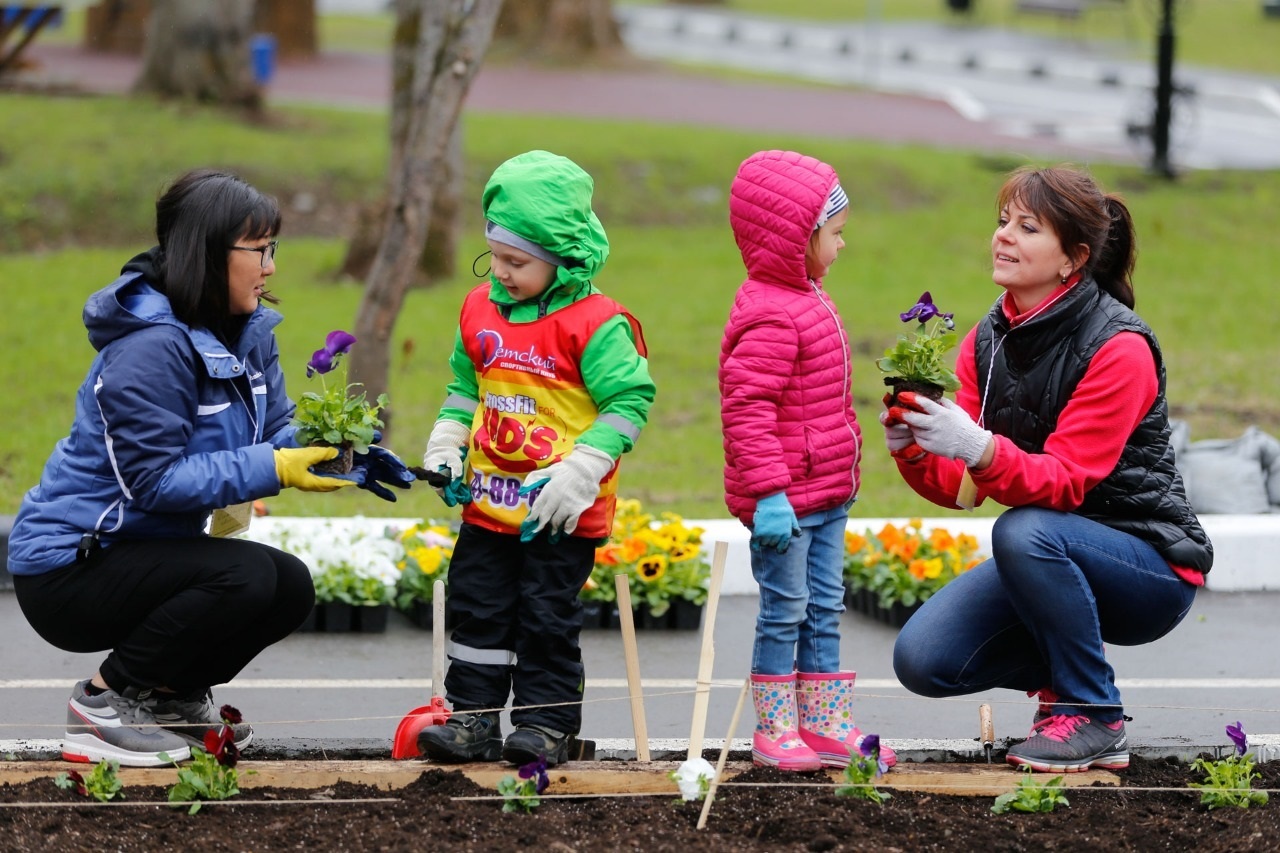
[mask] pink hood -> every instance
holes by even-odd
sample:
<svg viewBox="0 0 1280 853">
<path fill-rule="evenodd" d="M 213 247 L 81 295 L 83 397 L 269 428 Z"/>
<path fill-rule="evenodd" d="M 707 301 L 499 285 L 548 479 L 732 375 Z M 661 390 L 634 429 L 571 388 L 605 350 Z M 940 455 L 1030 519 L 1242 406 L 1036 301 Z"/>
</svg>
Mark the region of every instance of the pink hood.
<svg viewBox="0 0 1280 853">
<path fill-rule="evenodd" d="M 799 517 L 840 506 L 857 494 L 861 433 L 852 405 L 850 348 L 841 318 L 821 283 L 807 278 L 804 257 L 810 235 L 837 177 L 832 166 L 794 152 L 766 151 L 744 160 L 731 187 L 730 222 L 749 275 L 735 297 L 722 341 L 719 374 L 725 457 L 726 506 L 749 527 L 759 498 L 785 490 Z"/>
</svg>

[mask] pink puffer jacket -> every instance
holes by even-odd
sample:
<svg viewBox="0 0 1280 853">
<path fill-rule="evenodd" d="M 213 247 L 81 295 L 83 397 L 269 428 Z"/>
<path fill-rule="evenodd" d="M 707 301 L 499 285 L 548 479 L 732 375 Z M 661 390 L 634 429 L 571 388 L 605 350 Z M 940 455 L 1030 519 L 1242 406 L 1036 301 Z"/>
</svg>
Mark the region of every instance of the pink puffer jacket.
<svg viewBox="0 0 1280 853">
<path fill-rule="evenodd" d="M 837 177 L 831 166 L 795 152 L 766 151 L 744 160 L 730 189 L 730 223 L 749 275 L 736 294 L 722 341 L 719 374 L 725 458 L 726 503 L 731 513 L 750 526 L 758 499 L 785 490 L 798 518 L 839 506 L 858 493 L 861 433 L 852 404 L 850 351 L 847 335 L 835 306 L 819 282 L 808 279 L 804 255 L 810 235 Z"/>
</svg>

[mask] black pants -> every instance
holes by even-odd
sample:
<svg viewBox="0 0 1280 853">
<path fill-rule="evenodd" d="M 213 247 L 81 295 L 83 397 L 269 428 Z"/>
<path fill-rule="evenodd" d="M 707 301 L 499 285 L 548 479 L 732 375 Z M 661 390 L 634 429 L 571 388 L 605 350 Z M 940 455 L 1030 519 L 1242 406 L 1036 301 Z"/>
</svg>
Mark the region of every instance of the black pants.
<svg viewBox="0 0 1280 853">
<path fill-rule="evenodd" d="M 449 569 L 448 609 L 454 621 L 450 647 L 450 665 L 445 681 L 446 697 L 456 711 L 505 707 L 509 693 L 513 699 L 512 724 L 536 724 L 576 735 L 580 730 L 584 674 L 579 643 L 583 609 L 578 595 L 593 569 L 596 540 L 565 536 L 553 546 L 543 534 L 530 543 L 521 543 L 518 535 L 499 534 L 467 523 L 461 528 Z M 553 707 L 521 708 L 549 704 Z"/>
<path fill-rule="evenodd" d="M 251 541 L 202 537 L 119 542 L 93 553 L 88 559 L 45 574 L 14 577 L 15 592 L 23 613 L 38 634 L 54 646 L 75 653 L 111 650 L 98 671 L 112 689 L 164 687 L 181 692 L 228 682 L 265 648 L 289 635 L 307 617 L 315 598 L 309 570 L 301 560 L 277 549 Z"/>
</svg>

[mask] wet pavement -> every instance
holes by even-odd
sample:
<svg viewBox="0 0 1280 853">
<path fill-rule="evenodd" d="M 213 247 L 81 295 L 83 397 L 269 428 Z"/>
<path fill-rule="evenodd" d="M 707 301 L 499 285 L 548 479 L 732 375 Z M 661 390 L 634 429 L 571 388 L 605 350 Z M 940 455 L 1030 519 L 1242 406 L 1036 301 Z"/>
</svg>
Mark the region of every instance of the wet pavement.
<svg viewBox="0 0 1280 853">
<path fill-rule="evenodd" d="M 1280 678 L 1273 655 L 1280 592 L 1201 593 L 1185 621 L 1166 637 L 1147 646 L 1107 648 L 1130 717 L 1129 731 L 1136 748 L 1190 749 L 1227 747 L 1224 725 L 1241 720 L 1257 744 L 1279 743 L 1280 724 Z M 215 700 L 238 706 L 254 724 L 263 743 L 317 744 L 329 750 L 356 748 L 386 752 L 399 719 L 430 699 L 431 635 L 395 613 L 385 634 L 296 634 L 263 652 L 233 683 L 215 690 Z M 894 678 L 891 659 L 896 629 L 848 612 L 842 619 L 842 666 L 858 671 L 856 714 L 862 729 L 879 733 L 890 743 L 916 749 L 935 740 L 977 743 L 979 704 L 991 704 L 997 739 L 1025 737 L 1036 704 L 1023 695 L 999 690 L 945 701 L 910 695 Z M 0 593 L 0 642 L 6 650 L 0 689 L 0 752 L 34 750 L 34 743 L 60 737 L 71 683 L 94 672 L 102 655 L 65 653 L 46 644 L 26 625 L 11 591 Z M 689 739 L 702 635 L 700 631 L 638 631 L 637 646 L 648 736 L 651 742 Z M 587 678 L 582 736 L 603 741 L 634 737 L 623 646 L 619 631 L 593 630 L 582 634 Z M 705 731 L 708 739 L 724 739 L 743 680 L 749 673 L 756 607 L 753 596 L 722 597 L 715 626 L 713 682 Z M 752 714 L 746 708 L 734 737 L 750 737 Z"/>
</svg>

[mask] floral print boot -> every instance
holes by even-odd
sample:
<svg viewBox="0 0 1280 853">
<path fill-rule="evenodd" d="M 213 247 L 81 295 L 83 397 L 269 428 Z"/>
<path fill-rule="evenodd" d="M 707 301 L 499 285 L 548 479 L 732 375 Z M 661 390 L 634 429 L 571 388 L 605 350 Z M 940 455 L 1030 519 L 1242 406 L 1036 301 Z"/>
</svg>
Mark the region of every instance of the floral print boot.
<svg viewBox="0 0 1280 853">
<path fill-rule="evenodd" d="M 859 753 L 864 735 L 854 723 L 852 707 L 856 672 L 832 673 L 796 673 L 796 696 L 800 737 L 820 758 L 825 767 L 847 767 L 851 760 L 851 751 Z M 881 741 L 879 752 L 880 761 L 889 768 L 896 764 L 896 754 Z"/>
<path fill-rule="evenodd" d="M 821 769 L 822 760 L 801 738 L 796 729 L 795 675 L 770 675 L 752 674 L 750 679 L 757 723 L 753 738 L 752 758 L 755 765 L 770 766 L 789 771 L 809 771 Z"/>
</svg>

